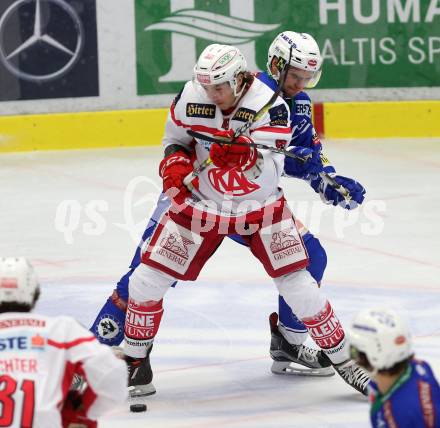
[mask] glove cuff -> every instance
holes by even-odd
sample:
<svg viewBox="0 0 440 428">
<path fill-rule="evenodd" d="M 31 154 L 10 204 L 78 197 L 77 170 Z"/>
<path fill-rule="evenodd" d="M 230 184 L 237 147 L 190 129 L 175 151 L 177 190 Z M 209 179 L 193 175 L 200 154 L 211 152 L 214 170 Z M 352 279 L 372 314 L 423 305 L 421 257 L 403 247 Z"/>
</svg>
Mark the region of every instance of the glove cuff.
<svg viewBox="0 0 440 428">
<path fill-rule="evenodd" d="M 165 174 L 167 169 L 172 165 L 180 163 L 181 164 L 185 165 L 189 165 L 191 162 L 189 155 L 183 151 L 177 151 L 179 152 L 175 152 L 170 155 L 165 157 L 160 163 L 159 168 L 159 174 L 161 178 L 163 178 Z"/>
</svg>

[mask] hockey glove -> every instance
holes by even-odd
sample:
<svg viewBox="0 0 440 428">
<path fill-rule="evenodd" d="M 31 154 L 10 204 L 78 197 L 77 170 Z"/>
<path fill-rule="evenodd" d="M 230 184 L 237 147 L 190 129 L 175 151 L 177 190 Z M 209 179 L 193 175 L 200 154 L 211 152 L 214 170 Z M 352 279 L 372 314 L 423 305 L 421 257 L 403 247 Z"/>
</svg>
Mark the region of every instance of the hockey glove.
<svg viewBox="0 0 440 428">
<path fill-rule="evenodd" d="M 214 165 L 220 168 L 229 169 L 236 167 L 244 171 L 248 170 L 254 166 L 257 160 L 258 154 L 257 149 L 248 145 L 228 145 L 227 142 L 232 141 L 248 144 L 253 142 L 251 138 L 243 135 L 241 135 L 234 139 L 234 130 L 229 130 L 221 131 L 214 134 L 214 138 L 224 139 L 226 143 L 221 145 L 216 143 L 212 144 L 210 150 L 210 157 Z"/>
<path fill-rule="evenodd" d="M 183 181 L 186 176 L 194 170 L 189 155 L 183 151 L 177 151 L 165 157 L 161 162 L 159 168 L 159 174 L 163 181 L 163 188 L 164 192 L 178 203 L 183 203 L 184 199 L 191 194 L 184 184 Z"/>
<path fill-rule="evenodd" d="M 65 399 L 64 405 L 61 412 L 63 428 L 97 428 L 97 421 L 89 419 L 86 415 L 83 407 L 82 396 L 79 392 L 75 391 L 70 391 L 67 395 Z"/>
<path fill-rule="evenodd" d="M 334 205 L 334 206 L 338 205 L 348 210 L 355 208 L 363 202 L 366 191 L 362 185 L 353 179 L 337 175 L 333 175 L 336 182 L 348 190 L 351 200 L 346 200 L 343 195 L 326 182 L 320 177 L 311 181 L 311 185 L 317 193 L 319 193 L 323 202 Z"/>
<path fill-rule="evenodd" d="M 292 177 L 306 179 L 313 178 L 310 176 L 316 176 L 323 171 L 323 165 L 318 151 L 306 147 L 296 146 L 291 146 L 285 149 L 305 161 L 289 157 L 285 157 L 284 168 L 285 175 Z"/>
</svg>

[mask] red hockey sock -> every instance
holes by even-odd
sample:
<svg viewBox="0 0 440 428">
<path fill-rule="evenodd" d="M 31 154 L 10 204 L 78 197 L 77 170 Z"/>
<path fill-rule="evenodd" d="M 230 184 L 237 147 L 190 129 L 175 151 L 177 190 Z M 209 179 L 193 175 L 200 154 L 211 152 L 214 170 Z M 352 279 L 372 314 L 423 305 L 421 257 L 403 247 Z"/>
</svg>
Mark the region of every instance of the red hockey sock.
<svg viewBox="0 0 440 428">
<path fill-rule="evenodd" d="M 126 316 L 124 333 L 125 331 L 126 351 L 127 355 L 140 358 L 145 357 L 147 346 L 153 339 L 157 333 L 163 313 L 162 300 L 154 302 L 139 302 L 129 298 Z"/>
<path fill-rule="evenodd" d="M 335 364 L 345 361 L 348 357 L 345 338 L 345 333 L 341 324 L 334 312 L 332 307 L 328 301 L 327 301 L 323 309 L 313 316 L 311 317 L 303 318 L 302 321 L 306 326 L 311 337 L 315 342 L 328 356 L 331 360 Z"/>
</svg>

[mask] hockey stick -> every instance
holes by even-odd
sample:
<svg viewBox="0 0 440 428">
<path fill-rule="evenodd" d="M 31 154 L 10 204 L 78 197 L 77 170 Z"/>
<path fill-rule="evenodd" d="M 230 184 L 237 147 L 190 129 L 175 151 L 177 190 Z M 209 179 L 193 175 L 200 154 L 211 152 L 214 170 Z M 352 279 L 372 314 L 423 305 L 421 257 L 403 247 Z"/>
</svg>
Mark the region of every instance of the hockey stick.
<svg viewBox="0 0 440 428">
<path fill-rule="evenodd" d="M 278 153 L 291 158 L 296 159 L 302 162 L 306 162 L 310 156 L 302 157 L 298 156 L 294 154 L 283 148 L 278 148 L 259 143 L 242 143 L 234 141 L 230 141 L 224 140 L 200 133 L 196 131 L 189 130 L 187 133 L 195 138 L 202 139 L 213 143 L 243 146 L 248 146 L 270 151 L 274 153 Z M 327 172 L 322 172 L 318 175 L 333 188 L 344 197 L 347 202 L 351 201 L 351 197 L 349 191 L 345 187 L 341 185 L 331 176 Z M 208 164 L 204 167 L 208 166 Z"/>
<path fill-rule="evenodd" d="M 290 152 L 285 149 L 278 148 L 259 143 L 251 142 L 253 143 L 243 143 L 235 141 L 225 140 L 208 135 L 203 134 L 196 131 L 188 130 L 187 133 L 195 138 L 201 139 L 210 142 L 220 144 L 224 144 L 241 146 L 245 146 L 254 147 L 258 149 L 268 150 L 272 152 L 282 154 L 288 157 L 294 158 L 304 162 L 309 158 L 307 157 L 303 158 L 296 155 Z"/>
<path fill-rule="evenodd" d="M 250 128 L 252 124 L 262 117 L 271 107 L 281 93 L 287 74 L 288 68 L 290 64 L 292 56 L 293 45 L 291 45 L 289 53 L 289 59 L 283 66 L 277 88 L 276 89 L 267 103 L 251 118 L 234 132 L 234 136 L 232 140 L 217 140 L 221 144 L 230 144 L 234 139 L 243 134 Z M 199 176 L 202 171 L 212 164 L 212 159 L 209 157 L 183 179 L 183 183 L 189 190 L 193 190 L 192 181 Z M 186 132 L 191 136 L 193 131 L 190 130 Z M 201 135 L 205 138 L 204 134 L 199 134 Z"/>
</svg>

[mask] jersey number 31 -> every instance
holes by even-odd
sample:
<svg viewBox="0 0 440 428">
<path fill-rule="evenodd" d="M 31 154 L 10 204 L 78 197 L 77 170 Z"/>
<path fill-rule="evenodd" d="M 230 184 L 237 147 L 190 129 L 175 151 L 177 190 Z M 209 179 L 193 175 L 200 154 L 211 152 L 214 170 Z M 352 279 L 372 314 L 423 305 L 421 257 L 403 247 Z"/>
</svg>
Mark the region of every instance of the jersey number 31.
<svg viewBox="0 0 440 428">
<path fill-rule="evenodd" d="M 33 424 L 35 401 L 35 383 L 31 380 L 22 380 L 20 385 L 15 379 L 7 375 L 0 376 L 0 401 L 1 405 L 0 422 L 0 427 L 10 427 L 31 428 Z M 22 398 L 21 415 L 19 416 L 20 409 L 16 407 L 16 401 L 13 396 L 16 395 L 18 386 L 22 394 Z M 13 422 L 16 416 L 21 418 L 21 421 L 19 425 Z"/>
</svg>

